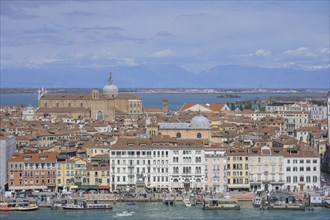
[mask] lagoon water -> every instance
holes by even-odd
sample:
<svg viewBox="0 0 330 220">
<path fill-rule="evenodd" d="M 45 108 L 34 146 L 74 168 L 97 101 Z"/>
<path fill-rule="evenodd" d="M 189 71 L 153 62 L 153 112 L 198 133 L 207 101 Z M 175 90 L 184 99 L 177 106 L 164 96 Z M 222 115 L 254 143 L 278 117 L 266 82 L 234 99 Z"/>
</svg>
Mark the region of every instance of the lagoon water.
<svg viewBox="0 0 330 220">
<path fill-rule="evenodd" d="M 262 99 L 276 96 L 281 97 L 295 96 L 302 97 L 311 96 L 326 97 L 326 93 L 313 93 L 291 94 L 285 94 L 287 93 L 279 94 L 270 93 L 258 94 L 239 94 L 242 98 L 217 98 L 218 94 L 198 94 L 194 93 L 162 94 L 157 93 L 153 94 L 139 93 L 134 93 L 143 100 L 143 107 L 157 107 L 161 108 L 163 99 L 167 99 L 169 102 L 169 111 L 176 111 L 185 103 L 231 103 L 237 101 L 247 100 L 251 100 L 259 98 Z M 13 106 L 23 105 L 26 106 L 31 105 L 37 107 L 37 94 L 28 93 L 24 94 L 20 93 L 13 93 L 11 94 L 0 94 L 0 106 L 6 105 Z"/>
<path fill-rule="evenodd" d="M 164 220 L 171 219 L 194 220 L 239 219 L 248 219 L 259 220 L 263 219 L 274 220 L 283 220 L 287 219 L 294 220 L 330 220 L 330 210 L 323 207 L 317 207 L 312 211 L 281 211 L 277 210 L 267 211 L 263 211 L 256 208 L 252 207 L 251 202 L 238 202 L 241 206 L 241 210 L 202 210 L 202 206 L 198 206 L 187 208 L 181 202 L 177 202 L 177 206 L 167 206 L 161 203 L 138 203 L 134 206 L 123 203 L 118 203 L 113 205 L 113 210 L 84 211 L 52 210 L 49 208 L 40 208 L 39 210 L 30 212 L 22 212 L 0 213 L 0 219 L 3 220 L 66 220 L 109 220 L 114 219 L 118 220 L 123 219 L 150 220 Z M 117 217 L 116 214 L 125 210 L 135 212 L 133 216 L 129 217 Z"/>
</svg>

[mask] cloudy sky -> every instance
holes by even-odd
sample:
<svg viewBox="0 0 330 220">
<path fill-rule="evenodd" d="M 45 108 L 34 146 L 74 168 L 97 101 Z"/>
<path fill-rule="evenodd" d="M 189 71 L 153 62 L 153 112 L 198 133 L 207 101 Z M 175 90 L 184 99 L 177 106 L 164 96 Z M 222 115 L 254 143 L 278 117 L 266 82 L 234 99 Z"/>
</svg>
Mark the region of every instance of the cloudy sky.
<svg viewBox="0 0 330 220">
<path fill-rule="evenodd" d="M 1 70 L 16 68 L 24 69 L 68 66 L 96 70 L 106 67 L 110 69 L 116 66 L 135 66 L 145 64 L 172 64 L 183 68 L 191 72 L 198 72 L 205 71 L 217 65 L 240 65 L 273 68 L 281 67 L 308 70 L 320 70 L 329 69 L 329 1 L 209 1 L 65 1 L 13 1 L 1 0 Z"/>
</svg>

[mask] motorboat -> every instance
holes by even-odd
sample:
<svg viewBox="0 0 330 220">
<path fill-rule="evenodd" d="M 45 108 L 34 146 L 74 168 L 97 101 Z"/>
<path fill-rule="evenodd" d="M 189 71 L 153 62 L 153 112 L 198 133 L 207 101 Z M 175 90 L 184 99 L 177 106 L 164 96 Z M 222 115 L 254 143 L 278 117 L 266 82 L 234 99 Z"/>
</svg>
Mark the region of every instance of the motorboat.
<svg viewBox="0 0 330 220">
<path fill-rule="evenodd" d="M 203 209 L 206 210 L 240 210 L 240 207 L 236 199 L 226 198 L 220 198 L 222 199 L 216 198 L 210 198 L 208 199 L 204 199 L 203 204 Z"/>
<path fill-rule="evenodd" d="M 68 210 L 110 210 L 114 208 L 108 204 L 93 204 L 83 203 L 85 204 L 81 204 L 67 205 L 62 207 L 63 209 Z"/>
<path fill-rule="evenodd" d="M 129 205 L 134 205 L 137 204 L 133 201 L 128 201 L 124 204 Z"/>
<path fill-rule="evenodd" d="M 192 206 L 189 199 L 184 199 L 183 201 L 185 206 L 187 207 L 191 207 Z"/>
<path fill-rule="evenodd" d="M 136 212 L 132 211 L 133 212 L 126 211 L 122 211 L 124 212 L 118 213 L 115 215 L 118 217 L 125 217 L 134 216 L 132 215 Z"/>
</svg>

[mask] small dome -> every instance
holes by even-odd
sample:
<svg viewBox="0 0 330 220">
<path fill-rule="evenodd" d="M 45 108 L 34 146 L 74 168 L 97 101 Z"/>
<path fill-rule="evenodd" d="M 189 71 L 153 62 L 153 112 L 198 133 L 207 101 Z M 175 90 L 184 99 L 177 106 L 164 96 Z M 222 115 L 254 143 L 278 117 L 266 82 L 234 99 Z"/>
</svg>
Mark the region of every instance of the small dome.
<svg viewBox="0 0 330 220">
<path fill-rule="evenodd" d="M 109 83 L 109 84 L 104 86 L 103 88 L 102 95 L 115 96 L 118 94 L 118 90 L 119 91 L 117 86 L 113 84 L 112 83 L 112 75 L 110 72 L 110 76 L 108 81 Z"/>
<path fill-rule="evenodd" d="M 199 128 L 206 129 L 210 128 L 210 124 L 208 119 L 205 117 L 201 115 L 199 115 L 194 117 L 193 117 L 191 121 L 190 122 L 190 127 L 193 128 Z"/>
</svg>

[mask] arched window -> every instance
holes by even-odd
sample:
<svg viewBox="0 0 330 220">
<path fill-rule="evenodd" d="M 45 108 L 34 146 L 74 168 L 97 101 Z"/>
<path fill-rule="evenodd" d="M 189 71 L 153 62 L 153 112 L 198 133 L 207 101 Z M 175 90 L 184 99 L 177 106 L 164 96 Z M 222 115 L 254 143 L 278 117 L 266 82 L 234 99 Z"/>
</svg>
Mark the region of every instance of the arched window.
<svg viewBox="0 0 330 220">
<path fill-rule="evenodd" d="M 71 107 L 71 102 L 69 102 L 68 105 L 68 107 Z"/>
<path fill-rule="evenodd" d="M 44 107 L 47 107 L 47 102 L 44 102 Z"/>
<path fill-rule="evenodd" d="M 59 103 L 57 101 L 56 103 L 56 107 L 59 107 Z"/>
<path fill-rule="evenodd" d="M 177 138 L 181 138 L 181 133 L 179 131 L 176 135 Z"/>
<path fill-rule="evenodd" d="M 104 118 L 103 114 L 100 110 L 99 112 L 98 110 L 96 119 L 99 120 L 103 120 Z"/>
<path fill-rule="evenodd" d="M 197 138 L 200 138 L 198 139 L 202 138 L 202 134 L 201 133 L 197 133 Z"/>
<path fill-rule="evenodd" d="M 83 102 L 81 102 L 80 105 L 80 107 L 83 107 Z"/>
</svg>

